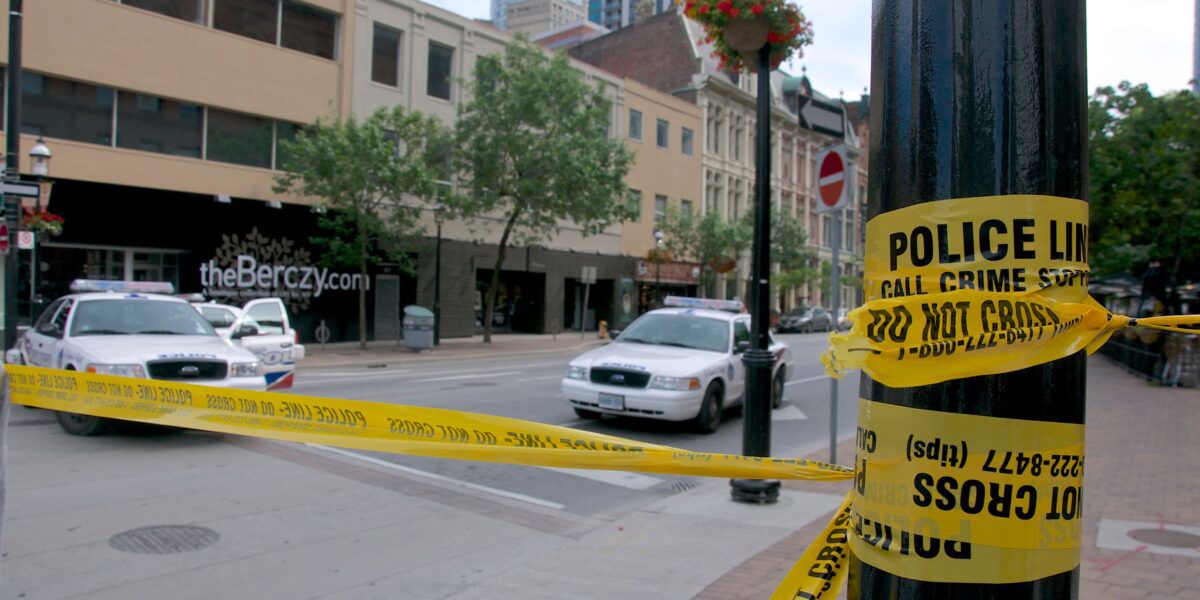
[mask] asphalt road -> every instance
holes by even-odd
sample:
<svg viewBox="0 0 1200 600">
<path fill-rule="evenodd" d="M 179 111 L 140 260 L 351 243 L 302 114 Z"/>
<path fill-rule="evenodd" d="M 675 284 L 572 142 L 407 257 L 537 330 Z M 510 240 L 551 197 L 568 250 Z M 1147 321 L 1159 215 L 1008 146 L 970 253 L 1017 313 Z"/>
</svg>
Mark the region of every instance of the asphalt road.
<svg viewBox="0 0 1200 600">
<path fill-rule="evenodd" d="M 344 367 L 300 370 L 292 393 L 398 403 L 484 413 L 576 428 L 689 450 L 741 454 L 743 420 L 739 409 L 727 410 L 720 430 L 710 435 L 696 433 L 685 423 L 607 417 L 599 421 L 578 418 L 559 394 L 559 381 L 574 353 L 479 360 L 453 360 L 391 368 Z M 579 471 L 480 463 L 328 449 L 333 452 L 419 476 L 451 481 L 483 492 L 584 515 L 618 515 L 637 506 L 686 489 L 695 483 L 692 478 L 619 472 Z M 826 333 L 779 335 L 792 349 L 794 369 L 790 376 L 783 406 L 772 413 L 772 456 L 801 456 L 827 447 L 830 435 L 830 381 L 817 359 L 826 344 Z M 853 434 L 856 421 L 857 376 L 839 381 L 838 412 L 839 439 Z M 850 458 L 838 457 L 844 465 Z"/>
</svg>

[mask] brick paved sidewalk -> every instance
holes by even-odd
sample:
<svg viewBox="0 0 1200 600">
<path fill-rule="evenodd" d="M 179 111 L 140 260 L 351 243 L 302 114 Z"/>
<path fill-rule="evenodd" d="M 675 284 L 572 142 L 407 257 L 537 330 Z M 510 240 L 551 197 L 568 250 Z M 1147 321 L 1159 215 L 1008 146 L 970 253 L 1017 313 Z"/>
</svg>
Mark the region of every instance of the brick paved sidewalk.
<svg viewBox="0 0 1200 600">
<path fill-rule="evenodd" d="M 1139 527 L 1177 532 L 1200 525 L 1200 390 L 1158 387 L 1124 371 L 1106 358 L 1094 357 L 1089 361 L 1084 518 L 1080 598 L 1105 600 L 1131 598 L 1200 600 L 1200 548 L 1174 550 L 1191 556 L 1166 554 L 1163 546 L 1132 541 L 1119 535 L 1114 538 L 1127 542 L 1128 549 L 1109 549 L 1096 546 L 1101 521 L 1108 529 L 1121 522 L 1140 522 Z M 766 599 L 831 516 L 826 515 L 729 571 L 696 597 L 703 600 Z M 849 483 L 833 484 L 785 482 L 783 491 L 800 490 L 828 493 L 848 491 Z M 839 445 L 838 457 L 853 457 L 854 449 L 852 440 Z M 1185 540 L 1196 539 L 1176 533 L 1173 538 Z M 827 452 L 809 457 L 824 460 Z"/>
</svg>

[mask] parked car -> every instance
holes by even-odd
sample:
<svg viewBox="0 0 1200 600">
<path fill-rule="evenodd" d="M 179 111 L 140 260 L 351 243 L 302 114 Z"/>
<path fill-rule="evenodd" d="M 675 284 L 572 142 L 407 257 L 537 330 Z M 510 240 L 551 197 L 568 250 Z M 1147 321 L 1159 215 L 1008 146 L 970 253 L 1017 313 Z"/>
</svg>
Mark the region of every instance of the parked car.
<svg viewBox="0 0 1200 600">
<path fill-rule="evenodd" d="M 173 291 L 170 283 L 77 280 L 71 284 L 72 293 L 57 299 L 44 311 L 33 327 L 22 334 L 15 347 L 5 353 L 5 362 L 129 377 L 170 380 L 214 386 L 262 391 L 267 388 L 263 364 L 253 352 L 235 346 L 218 336 L 213 327 L 183 300 L 167 295 Z M 109 428 L 111 420 L 100 417 L 56 411 L 56 419 L 64 430 L 73 435 L 99 435 Z"/>
<path fill-rule="evenodd" d="M 719 427 L 723 410 L 744 402 L 746 376 L 740 355 L 750 346 L 750 315 L 741 312 L 741 302 L 668 297 L 665 303 L 668 307 L 647 312 L 624 329 L 614 342 L 583 354 L 570 362 L 561 384 L 562 395 L 579 416 L 593 419 L 607 414 L 676 421 L 692 420 L 700 431 L 710 434 Z M 790 349 L 772 337 L 769 348 L 777 357 L 772 386 L 772 403 L 776 408 L 781 404 L 786 380 L 792 367 Z"/>
<path fill-rule="evenodd" d="M 837 328 L 842 331 L 850 330 L 851 324 L 848 315 L 850 309 L 843 308 L 837 311 Z"/>
<path fill-rule="evenodd" d="M 829 331 L 833 329 L 834 318 L 830 312 L 821 307 L 805 308 L 801 312 L 791 311 L 781 318 L 777 327 L 778 332 L 788 332 L 807 333 L 815 331 Z"/>
<path fill-rule="evenodd" d="M 296 364 L 305 357 L 305 347 L 298 343 L 298 334 L 290 325 L 289 315 L 282 298 L 273 297 L 251 300 L 241 308 L 212 302 L 193 302 L 192 306 L 212 325 L 218 334 L 234 345 L 250 350 L 263 362 L 268 389 L 273 390 L 287 389 L 293 387 Z"/>
</svg>

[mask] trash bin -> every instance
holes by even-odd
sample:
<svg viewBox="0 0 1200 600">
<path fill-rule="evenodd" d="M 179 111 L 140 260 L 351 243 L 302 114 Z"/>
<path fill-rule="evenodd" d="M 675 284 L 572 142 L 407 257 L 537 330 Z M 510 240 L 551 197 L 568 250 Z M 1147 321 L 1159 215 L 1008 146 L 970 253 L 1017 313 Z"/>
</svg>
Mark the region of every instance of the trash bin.
<svg viewBox="0 0 1200 600">
<path fill-rule="evenodd" d="M 434 314 L 427 308 L 417 305 L 409 305 L 404 308 L 404 316 L 402 324 L 405 347 L 415 350 L 423 350 L 432 348 L 434 344 Z"/>
</svg>

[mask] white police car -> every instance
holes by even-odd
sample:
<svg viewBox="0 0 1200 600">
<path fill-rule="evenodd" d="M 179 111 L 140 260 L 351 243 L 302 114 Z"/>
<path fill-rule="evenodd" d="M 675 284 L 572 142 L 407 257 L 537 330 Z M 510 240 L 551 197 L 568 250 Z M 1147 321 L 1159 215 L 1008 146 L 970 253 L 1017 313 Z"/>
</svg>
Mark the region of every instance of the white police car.
<svg viewBox="0 0 1200 600">
<path fill-rule="evenodd" d="M 159 379 L 251 390 L 265 390 L 267 386 L 262 362 L 251 352 L 234 346 L 220 336 L 186 301 L 169 296 L 173 291 L 170 283 L 75 280 L 70 286 L 73 293 L 55 300 L 5 355 L 6 362 L 130 377 Z M 112 423 L 104 418 L 57 411 L 57 422 L 69 433 L 77 435 L 99 435 Z"/>
<path fill-rule="evenodd" d="M 652 311 L 638 318 L 611 344 L 590 351 L 571 361 L 561 384 L 562 395 L 581 418 L 597 418 L 603 413 L 675 421 L 693 420 L 700 431 L 710 434 L 719 427 L 723 409 L 743 403 L 747 383 L 741 355 L 750 345 L 750 315 L 741 312 L 741 302 L 669 297 L 663 302 L 669 307 Z M 772 387 L 772 405 L 777 408 L 782 401 L 785 382 L 791 367 L 791 354 L 787 346 L 772 339 L 769 348 L 777 356 Z"/>
<path fill-rule="evenodd" d="M 192 306 L 214 328 L 218 335 L 228 340 L 233 344 L 253 352 L 263 364 L 269 391 L 293 387 L 296 363 L 305 357 L 305 347 L 298 343 L 298 333 L 291 327 L 288 313 L 282 299 L 275 297 L 253 299 L 240 308 L 206 301 L 197 295 L 185 296 Z"/>
</svg>

